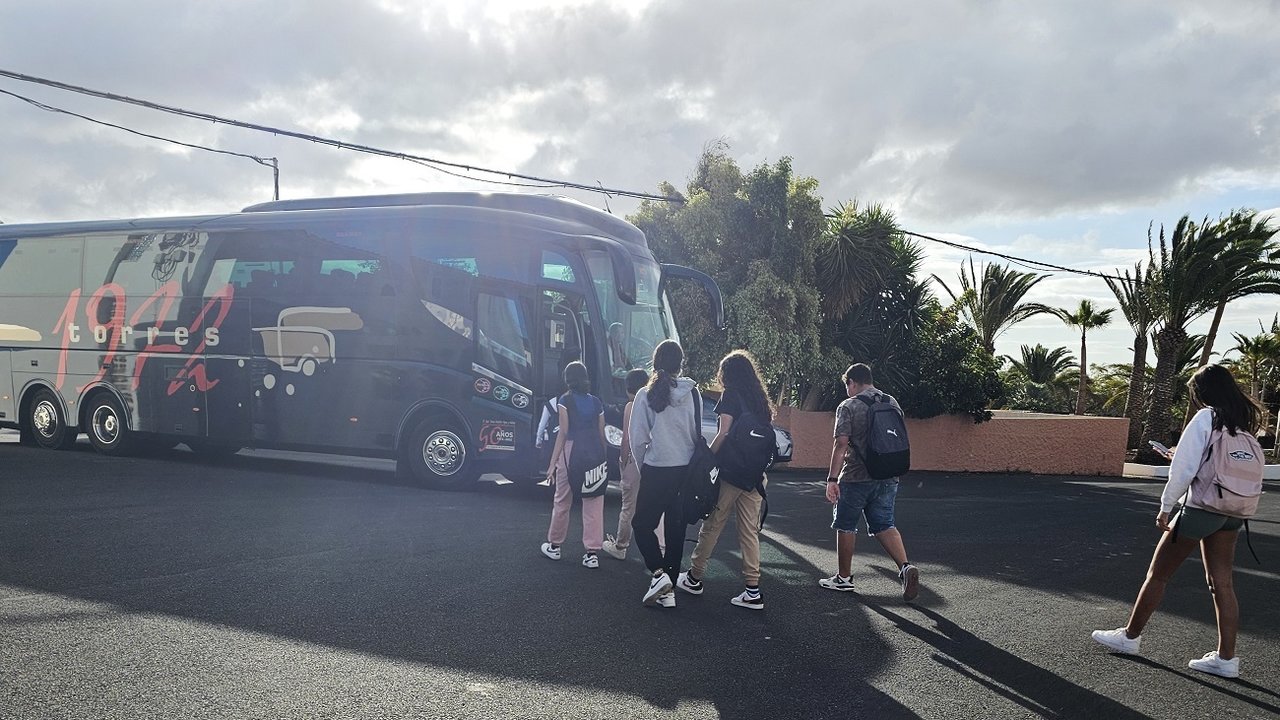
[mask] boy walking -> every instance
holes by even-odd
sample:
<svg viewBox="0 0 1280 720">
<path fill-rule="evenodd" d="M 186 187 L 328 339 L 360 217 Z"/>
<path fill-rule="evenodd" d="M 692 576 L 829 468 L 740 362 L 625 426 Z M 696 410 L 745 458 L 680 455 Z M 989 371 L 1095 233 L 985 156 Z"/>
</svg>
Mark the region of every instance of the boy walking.
<svg viewBox="0 0 1280 720">
<path fill-rule="evenodd" d="M 826 499 L 834 505 L 832 529 L 836 530 L 838 571 L 835 576 L 819 579 L 820 587 L 845 593 L 854 590 L 850 575 L 859 517 L 865 516 L 868 533 L 876 538 L 898 566 L 904 601 L 917 598 L 919 586 L 919 570 L 909 563 L 902 539 L 894 521 L 894 505 L 900 479 L 896 477 L 877 480 L 870 477 L 865 464 L 870 410 L 869 401 L 887 401 L 901 414 L 901 409 L 896 400 L 875 388 L 870 366 L 859 363 L 849 367 L 843 377 L 848 398 L 837 407 L 833 445 L 826 484 Z"/>
</svg>

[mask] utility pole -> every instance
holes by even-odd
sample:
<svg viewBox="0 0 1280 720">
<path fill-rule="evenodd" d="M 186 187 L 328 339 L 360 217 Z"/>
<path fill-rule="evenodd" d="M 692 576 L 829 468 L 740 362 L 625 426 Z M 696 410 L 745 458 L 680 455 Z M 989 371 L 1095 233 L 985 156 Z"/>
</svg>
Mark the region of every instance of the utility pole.
<svg viewBox="0 0 1280 720">
<path fill-rule="evenodd" d="M 273 157 L 267 158 L 263 158 L 253 157 L 254 161 L 262 165 L 271 167 L 273 171 L 273 188 L 274 186 L 273 200 L 279 201 L 279 169 L 278 158 Z"/>
</svg>

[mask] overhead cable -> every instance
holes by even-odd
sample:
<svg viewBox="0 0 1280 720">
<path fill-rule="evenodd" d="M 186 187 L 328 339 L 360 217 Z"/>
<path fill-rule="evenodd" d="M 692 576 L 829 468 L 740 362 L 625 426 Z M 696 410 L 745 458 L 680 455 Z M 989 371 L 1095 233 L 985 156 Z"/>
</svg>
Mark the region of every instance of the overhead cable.
<svg viewBox="0 0 1280 720">
<path fill-rule="evenodd" d="M 228 118 L 78 86 L 16 72 L 0 69 L 0 76 L 108 100 L 126 103 L 183 117 L 304 140 L 318 144 L 374 155 L 410 161 L 444 172 L 439 166 L 470 172 L 540 183 L 533 187 L 555 187 L 665 202 L 682 202 L 681 198 L 620 189 L 607 188 L 460 163 L 453 162 L 359 144 Z M 504 184 L 515 184 L 501 181 L 470 178 L 474 180 Z"/>
<path fill-rule="evenodd" d="M 1125 278 L 1089 270 L 1068 267 L 1031 259 L 1023 258 L 994 251 L 966 245 L 911 231 L 901 230 L 901 234 L 927 240 L 971 252 L 998 257 L 1034 270 L 1065 272 L 1094 277 L 1124 281 Z"/>
</svg>

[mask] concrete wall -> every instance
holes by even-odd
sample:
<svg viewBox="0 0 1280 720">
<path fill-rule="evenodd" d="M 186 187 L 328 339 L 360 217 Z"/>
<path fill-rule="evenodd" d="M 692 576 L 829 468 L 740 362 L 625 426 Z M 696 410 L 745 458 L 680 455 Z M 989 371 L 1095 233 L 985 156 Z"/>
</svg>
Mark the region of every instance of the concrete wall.
<svg viewBox="0 0 1280 720">
<path fill-rule="evenodd" d="M 912 449 L 912 469 L 975 472 L 1023 472 L 1036 474 L 1122 476 L 1125 462 L 1128 420 L 1123 418 L 1042 414 L 1011 411 L 996 411 L 992 420 L 976 425 L 966 416 L 943 416 L 923 420 L 908 418 L 907 423 Z M 826 468 L 830 458 L 834 413 L 803 412 L 783 406 L 778 412 L 777 424 L 790 430 L 794 443 L 793 468 Z"/>
</svg>

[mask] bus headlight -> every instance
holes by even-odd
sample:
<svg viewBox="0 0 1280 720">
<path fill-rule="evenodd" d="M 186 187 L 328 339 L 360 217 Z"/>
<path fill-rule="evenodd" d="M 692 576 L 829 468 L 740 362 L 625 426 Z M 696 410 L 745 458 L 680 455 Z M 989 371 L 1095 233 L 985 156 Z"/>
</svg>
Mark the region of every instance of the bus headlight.
<svg viewBox="0 0 1280 720">
<path fill-rule="evenodd" d="M 613 425 L 606 425 L 605 430 L 605 437 L 607 442 L 612 446 L 616 448 L 620 448 L 622 441 L 622 431 L 620 428 Z"/>
</svg>

